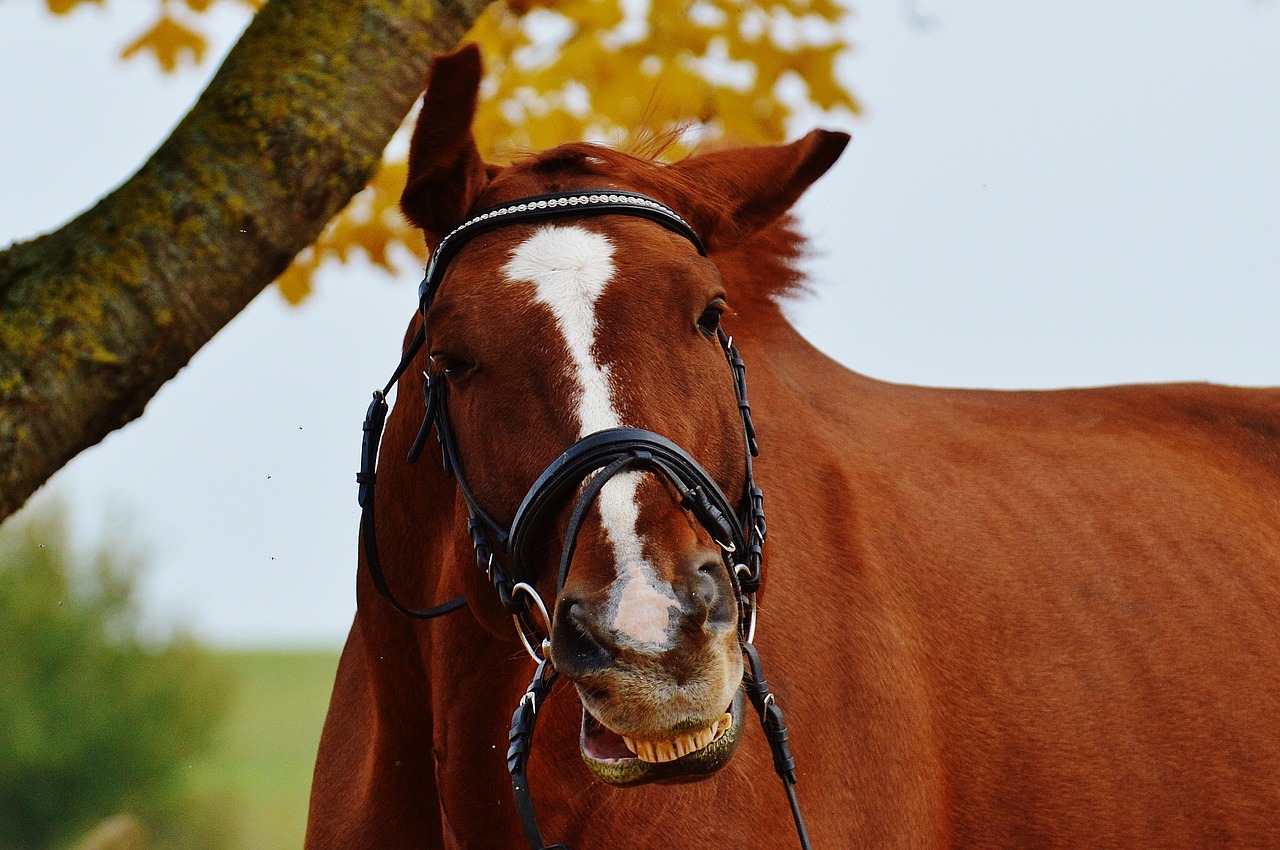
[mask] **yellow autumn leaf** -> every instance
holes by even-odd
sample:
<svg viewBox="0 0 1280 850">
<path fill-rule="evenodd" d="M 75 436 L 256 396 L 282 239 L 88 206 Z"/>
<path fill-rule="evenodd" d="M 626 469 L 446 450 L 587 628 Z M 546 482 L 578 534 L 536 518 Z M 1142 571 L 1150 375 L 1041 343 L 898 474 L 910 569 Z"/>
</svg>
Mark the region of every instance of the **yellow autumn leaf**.
<svg viewBox="0 0 1280 850">
<path fill-rule="evenodd" d="M 203 36 L 167 15 L 162 13 L 157 22 L 137 39 L 122 50 L 121 59 L 127 59 L 141 51 L 146 50 L 152 53 L 166 73 L 174 72 L 183 53 L 191 53 L 194 64 L 199 64 L 202 60 L 208 43 Z"/>
<path fill-rule="evenodd" d="M 547 5 L 560 14 L 572 21 L 581 29 L 599 32 L 611 29 L 621 23 L 624 17 L 621 4 L 613 0 L 562 0 L 562 2 Z"/>
<path fill-rule="evenodd" d="M 690 8 L 693 4 L 687 0 L 650 0 L 650 9 L 649 20 L 655 27 L 674 24 L 687 21 Z"/>
<path fill-rule="evenodd" d="M 314 248 L 309 248 L 299 253 L 290 266 L 275 280 L 275 286 L 288 303 L 295 306 L 301 303 L 310 294 L 312 290 L 310 281 L 319 264 L 315 257 Z"/>
<path fill-rule="evenodd" d="M 814 49 L 797 58 L 796 66 L 808 85 L 810 98 L 818 107 L 827 110 L 843 107 L 854 113 L 859 112 L 859 106 L 839 83 L 835 73 L 835 62 L 841 52 L 837 46 Z"/>
<path fill-rule="evenodd" d="M 809 0 L 812 12 L 828 20 L 838 20 L 844 11 L 835 0 Z"/>
<path fill-rule="evenodd" d="M 104 0 L 46 0 L 46 5 L 49 11 L 55 15 L 67 15 L 79 5 L 86 4 L 91 2 L 100 5 Z"/>
</svg>

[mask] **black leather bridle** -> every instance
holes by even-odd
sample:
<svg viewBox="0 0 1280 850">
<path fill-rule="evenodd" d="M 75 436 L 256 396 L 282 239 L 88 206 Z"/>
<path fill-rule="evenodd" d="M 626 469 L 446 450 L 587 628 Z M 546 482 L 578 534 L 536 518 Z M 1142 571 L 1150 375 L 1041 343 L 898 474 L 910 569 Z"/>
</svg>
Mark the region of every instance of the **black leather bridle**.
<svg viewBox="0 0 1280 850">
<path fill-rule="evenodd" d="M 505 610 L 513 617 L 520 640 L 538 667 L 513 716 L 508 760 L 518 812 L 532 850 L 568 849 L 562 844 L 544 845 L 528 789 L 526 770 L 536 716 L 557 676 L 549 651 L 551 620 L 534 584 L 533 551 L 536 532 L 554 521 L 556 511 L 577 495 L 566 530 L 556 583 L 557 596 L 564 586 L 581 525 L 605 483 L 623 470 L 642 469 L 663 476 L 679 496 L 680 503 L 718 544 L 738 602 L 740 643 L 749 668 L 743 686 L 760 717 L 792 810 L 802 848 L 811 848 L 794 790 L 796 776 L 783 717 L 761 671 L 754 640 L 756 610 L 755 597 L 761 583 L 763 546 L 766 533 L 762 491 L 754 483 L 752 458 L 759 452 L 747 396 L 745 365 L 730 337 L 717 327 L 717 336 L 730 366 L 746 441 L 744 491 L 739 510 L 697 461 L 669 439 L 644 429 L 616 428 L 591 433 L 570 446 L 544 470 L 527 492 L 509 528 L 496 521 L 479 503 L 467 482 L 447 412 L 446 379 L 424 373 L 425 416 L 407 458 L 415 462 L 433 429 L 440 445 L 446 474 L 454 478 L 468 510 L 468 531 L 479 567 L 493 585 Z M 374 518 L 377 455 L 388 408 L 386 397 L 425 343 L 426 315 L 442 282 L 447 265 L 470 239 L 500 227 L 565 218 L 620 214 L 648 219 L 687 239 L 703 257 L 707 254 L 695 231 L 673 210 L 645 195 L 613 190 L 590 190 L 528 197 L 479 212 L 444 237 L 433 252 L 419 291 L 419 307 L 423 320 L 390 380 L 374 396 L 364 420 L 361 465 L 357 476 L 365 561 L 375 588 L 394 609 L 413 618 L 434 618 L 462 608 L 466 599 L 460 596 L 429 608 L 415 609 L 402 604 L 391 591 L 379 562 Z"/>
</svg>

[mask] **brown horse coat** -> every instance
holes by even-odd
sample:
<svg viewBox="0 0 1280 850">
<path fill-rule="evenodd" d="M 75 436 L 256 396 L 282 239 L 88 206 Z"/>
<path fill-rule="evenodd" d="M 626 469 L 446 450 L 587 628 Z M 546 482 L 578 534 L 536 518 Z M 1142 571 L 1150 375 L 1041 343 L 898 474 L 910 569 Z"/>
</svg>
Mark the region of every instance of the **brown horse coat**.
<svg viewBox="0 0 1280 850">
<path fill-rule="evenodd" d="M 767 495 L 769 531 L 758 643 L 788 720 L 800 773 L 798 791 L 816 848 L 1280 848 L 1280 391 L 1203 385 L 1138 386 L 1051 392 L 981 392 L 897 386 L 852 373 L 815 350 L 784 319 L 773 298 L 796 284 L 797 239 L 781 219 L 711 255 L 729 291 L 726 322 L 746 360 L 761 449 L 756 475 Z M 469 609 L 430 623 L 410 621 L 386 606 L 360 570 L 356 619 L 342 659 L 316 768 L 307 848 L 524 848 L 505 770 L 506 728 L 532 667 L 476 569 L 455 484 L 442 475 L 434 444 L 414 466 L 403 460 L 420 420 L 422 389 L 413 377 L 402 379 L 379 466 L 379 542 L 391 581 L 415 604 L 467 593 Z M 797 844 L 760 729 L 747 727 L 736 755 L 722 771 L 695 783 L 615 789 L 591 777 L 577 752 L 581 707 L 564 683 L 543 709 L 529 772 L 545 835 L 579 850 L 598 848 L 786 848 Z M 488 174 L 467 151 L 478 64 L 467 51 L 438 62 L 406 200 L 427 177 L 453 185 L 457 209 L 436 203 L 429 241 L 489 202 L 487 178 L 511 180 L 514 194 L 547 191 L 544 174 L 602 160 L 621 186 L 648 192 L 685 213 L 701 230 L 717 226 L 635 160 L 572 146 Z M 493 400 L 489 440 L 525 440 L 540 420 L 527 398 Z M 811 153 L 809 148 L 749 149 L 716 155 L 744 174 L 766 171 L 759 150 Z M 797 188 L 777 216 L 827 165 L 788 177 Z M 642 236 L 649 224 L 599 225 Z"/>
</svg>

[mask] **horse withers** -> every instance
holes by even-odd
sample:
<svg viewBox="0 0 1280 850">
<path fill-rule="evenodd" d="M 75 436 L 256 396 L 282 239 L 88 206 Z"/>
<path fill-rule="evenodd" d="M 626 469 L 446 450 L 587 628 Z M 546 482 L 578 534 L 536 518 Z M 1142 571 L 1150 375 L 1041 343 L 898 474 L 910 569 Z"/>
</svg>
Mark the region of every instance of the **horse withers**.
<svg viewBox="0 0 1280 850">
<path fill-rule="evenodd" d="M 519 848 L 544 839 L 575 848 L 783 848 L 799 843 L 771 746 L 742 695 L 761 681 L 742 661 L 758 645 L 773 691 L 759 701 L 784 706 L 804 820 L 814 848 L 1280 848 L 1280 391 L 1179 384 L 1051 392 L 956 391 L 889 385 L 847 371 L 811 347 L 786 321 L 777 300 L 799 290 L 802 243 L 786 213 L 840 154 L 848 137 L 818 130 L 790 145 L 723 150 L 666 165 L 588 144 L 569 144 L 499 167 L 482 162 L 470 133 L 481 69 L 475 49 L 436 59 L 411 148 L 403 208 L 434 250 L 418 316 L 412 321 L 373 484 L 384 400 L 374 398 L 361 488 L 366 510 L 356 618 L 343 654 L 315 770 L 307 848 Z M 439 605 L 430 619 L 405 616 L 417 606 Z"/>
</svg>

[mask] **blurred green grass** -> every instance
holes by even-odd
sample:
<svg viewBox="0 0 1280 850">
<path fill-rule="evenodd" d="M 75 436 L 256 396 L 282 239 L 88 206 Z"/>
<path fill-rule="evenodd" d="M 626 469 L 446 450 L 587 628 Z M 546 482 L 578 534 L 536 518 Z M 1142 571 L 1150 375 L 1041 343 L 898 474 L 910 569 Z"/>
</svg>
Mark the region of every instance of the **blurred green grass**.
<svg viewBox="0 0 1280 850">
<path fill-rule="evenodd" d="M 230 827 L 231 838 L 229 850 L 288 850 L 302 847 L 313 766 L 338 660 L 338 651 L 271 651 L 227 652 L 213 652 L 213 660 L 226 671 L 234 689 L 227 717 L 209 753 L 191 766 L 192 785 L 228 802 L 226 812 L 234 812 L 238 822 Z"/>
</svg>

